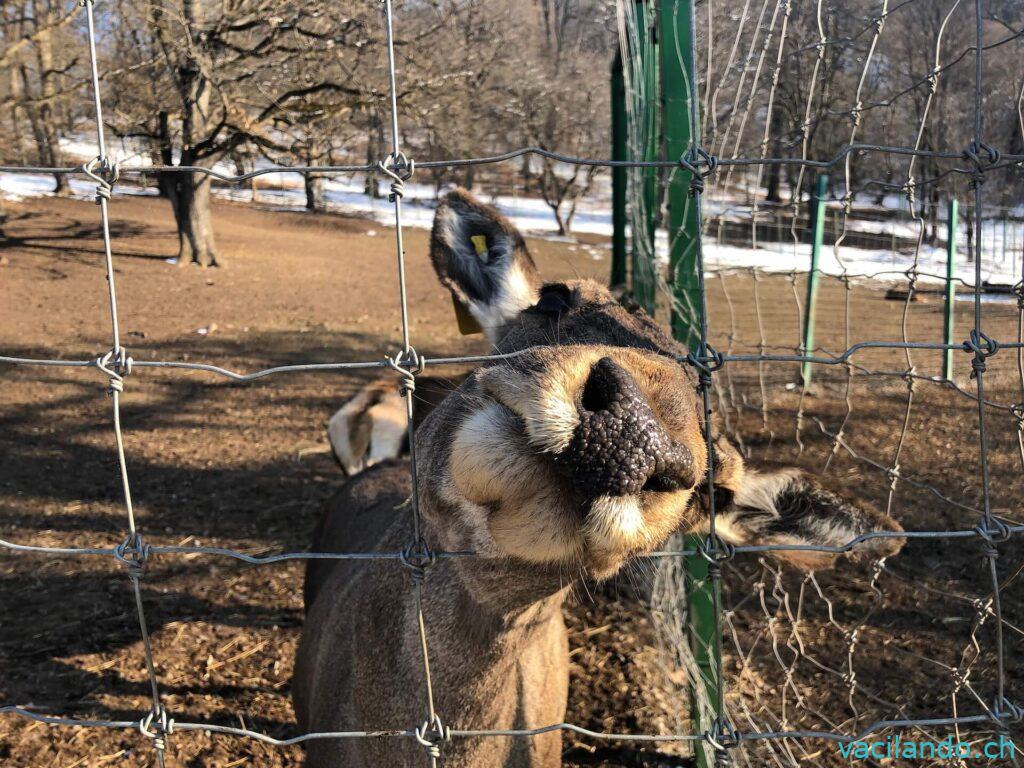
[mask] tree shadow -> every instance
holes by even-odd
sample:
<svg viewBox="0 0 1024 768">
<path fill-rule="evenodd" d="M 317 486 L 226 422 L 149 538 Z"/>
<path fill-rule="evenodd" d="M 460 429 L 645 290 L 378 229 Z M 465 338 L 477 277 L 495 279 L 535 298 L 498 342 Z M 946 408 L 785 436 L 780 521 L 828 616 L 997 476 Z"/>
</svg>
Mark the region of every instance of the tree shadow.
<svg viewBox="0 0 1024 768">
<path fill-rule="evenodd" d="M 54 253 L 64 260 L 83 261 L 75 258 L 74 254 L 103 255 L 102 230 L 99 220 L 89 220 L 63 216 L 59 219 L 45 213 L 32 211 L 21 214 L 8 220 L 5 227 L 5 236 L 0 242 L 0 250 L 18 250 L 30 253 Z M 121 245 L 121 241 L 152 234 L 152 228 L 144 224 L 116 219 L 109 222 L 109 229 L 114 245 L 114 257 L 152 260 L 164 260 L 167 256 L 148 252 L 127 250 Z M 27 235 L 13 234 L 10 226 L 11 222 L 27 223 L 35 221 L 36 228 L 44 230 Z M 83 263 L 95 263 L 91 260 Z"/>
</svg>

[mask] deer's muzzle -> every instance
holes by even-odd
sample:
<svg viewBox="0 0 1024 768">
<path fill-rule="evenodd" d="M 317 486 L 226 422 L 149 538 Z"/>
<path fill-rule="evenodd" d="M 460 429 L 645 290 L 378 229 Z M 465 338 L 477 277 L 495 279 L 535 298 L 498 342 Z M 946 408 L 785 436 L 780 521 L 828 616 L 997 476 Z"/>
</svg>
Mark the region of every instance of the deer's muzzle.
<svg viewBox="0 0 1024 768">
<path fill-rule="evenodd" d="M 693 487 L 696 483 L 693 458 L 690 452 L 667 433 L 629 372 L 609 357 L 602 357 L 593 367 L 578 401 L 579 422 L 568 445 L 556 458 L 556 463 L 569 477 L 578 491 L 588 498 L 636 494 L 643 490 L 667 491 Z"/>
</svg>

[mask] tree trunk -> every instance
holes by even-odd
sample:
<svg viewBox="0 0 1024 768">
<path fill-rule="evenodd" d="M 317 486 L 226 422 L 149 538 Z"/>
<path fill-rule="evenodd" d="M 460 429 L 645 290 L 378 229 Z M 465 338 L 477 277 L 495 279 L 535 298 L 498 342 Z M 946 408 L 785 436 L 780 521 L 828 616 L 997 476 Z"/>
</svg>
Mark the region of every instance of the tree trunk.
<svg viewBox="0 0 1024 768">
<path fill-rule="evenodd" d="M 60 160 L 59 139 L 56 116 L 53 103 L 56 96 L 55 69 L 54 65 L 52 31 L 46 29 L 37 33 L 34 43 L 38 68 L 40 105 L 37 110 L 39 154 L 41 164 L 53 167 L 58 166 Z M 33 7 L 38 24 L 49 25 L 53 20 L 52 10 L 34 2 Z M 70 192 L 68 177 L 63 174 L 55 174 L 55 193 L 59 196 L 68 196 Z"/>
<path fill-rule="evenodd" d="M 154 165 L 168 166 L 173 165 L 173 150 L 171 141 L 169 112 L 161 111 L 158 115 L 158 129 L 155 136 L 150 137 L 150 152 Z M 158 194 L 162 197 L 169 197 L 169 181 L 158 174 L 157 179 Z"/>
<path fill-rule="evenodd" d="M 777 164 L 772 164 L 768 166 L 768 174 L 766 182 L 766 201 L 774 203 L 781 202 L 780 189 L 780 178 L 781 166 Z"/>
<path fill-rule="evenodd" d="M 531 160 L 531 156 L 528 154 L 523 155 L 520 174 L 525 181 L 527 186 L 528 187 L 533 177 L 533 172 Z"/>
<path fill-rule="evenodd" d="M 560 236 L 566 236 L 568 233 L 567 223 L 561 212 L 561 202 L 546 201 L 553 212 L 558 230 L 557 234 Z"/>
<path fill-rule="evenodd" d="M 56 139 L 56 130 L 52 122 L 52 111 L 45 102 L 40 106 L 30 105 L 25 110 L 28 117 L 31 130 L 36 147 L 36 157 L 39 164 L 44 167 L 53 167 L 57 165 Z M 28 99 L 39 99 L 31 87 L 28 68 L 24 65 L 20 66 L 21 85 L 21 91 Z M 68 178 L 61 174 L 54 174 L 55 180 L 54 192 L 61 196 L 66 196 L 69 192 Z"/>
<path fill-rule="evenodd" d="M 781 202 L 780 187 L 782 166 L 778 164 L 770 164 L 767 169 L 768 174 L 766 182 L 766 201 L 776 203 Z M 781 157 L 783 153 L 780 137 L 784 128 L 781 109 L 773 109 L 770 121 L 770 129 L 775 138 L 772 143 L 772 152 L 774 157 Z"/>
<path fill-rule="evenodd" d="M 575 174 L 569 184 L 562 185 L 553 170 L 551 161 L 545 159 L 541 184 L 542 197 L 553 213 L 558 229 L 558 236 L 565 236 L 568 232 L 561 210 L 562 205 L 568 194 L 571 184 L 575 179 Z"/>
<path fill-rule="evenodd" d="M 192 173 L 167 173 L 159 175 L 159 186 L 171 202 L 179 237 L 178 267 L 193 264 L 203 267 L 223 266 L 223 261 L 217 257 L 210 208 L 210 178 L 204 174 Z"/>
<path fill-rule="evenodd" d="M 965 221 L 966 227 L 965 227 L 967 242 L 967 259 L 968 263 L 973 263 L 975 256 L 974 229 L 974 213 L 973 209 L 968 208 L 966 212 Z"/>
<path fill-rule="evenodd" d="M 577 206 L 578 198 L 574 198 L 571 202 L 564 222 L 565 232 L 567 234 L 571 233 L 573 224 L 577 211 Z"/>
<path fill-rule="evenodd" d="M 19 106 L 23 98 L 21 87 L 20 68 L 11 66 L 9 70 L 9 91 L 11 96 L 10 123 L 10 135 L 17 139 L 17 156 L 20 165 L 27 165 L 28 161 L 25 151 L 25 145 L 22 138 L 21 123 L 19 115 Z"/>
<path fill-rule="evenodd" d="M 378 114 L 375 113 L 372 119 L 371 125 L 367 135 L 367 149 L 366 162 L 369 167 L 376 164 L 378 160 L 378 154 L 382 152 L 384 138 L 383 131 L 383 124 Z M 375 199 L 381 197 L 377 176 L 373 173 L 368 173 L 365 178 L 364 185 L 364 192 L 370 197 Z"/>
<path fill-rule="evenodd" d="M 325 210 L 324 187 L 324 180 L 322 176 L 315 174 L 304 174 L 304 182 L 306 201 L 306 209 L 312 212 L 318 212 Z"/>
</svg>

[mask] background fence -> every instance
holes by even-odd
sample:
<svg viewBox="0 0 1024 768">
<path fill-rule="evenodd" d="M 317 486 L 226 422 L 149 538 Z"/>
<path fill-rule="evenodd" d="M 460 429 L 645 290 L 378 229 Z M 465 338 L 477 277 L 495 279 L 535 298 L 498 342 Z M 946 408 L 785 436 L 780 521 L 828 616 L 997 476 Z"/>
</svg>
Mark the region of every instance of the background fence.
<svg viewBox="0 0 1024 768">
<path fill-rule="evenodd" d="M 982 63 L 985 50 L 980 0 L 975 1 L 974 86 L 970 144 L 959 154 L 922 148 L 928 113 L 925 107 L 916 147 L 863 143 L 859 134 L 862 105 L 857 91 L 844 150 L 830 159 L 810 159 L 805 140 L 798 156 L 767 156 L 768 119 L 759 152 L 747 157 L 704 143 L 697 105 L 696 25 L 692 3 L 619 3 L 622 87 L 627 102 L 621 155 L 610 160 L 569 157 L 534 146 L 490 157 L 415 163 L 401 152 L 393 35 L 395 21 L 390 0 L 383 3 L 389 73 L 391 154 L 377 165 L 271 167 L 233 177 L 202 167 L 119 168 L 106 152 L 92 0 L 86 0 L 98 156 L 83 168 L 5 167 L 0 172 L 83 174 L 96 184 L 110 306 L 111 349 L 91 361 L 0 357 L 7 364 L 97 369 L 106 377 L 127 522 L 126 539 L 116 546 L 82 550 L 0 541 L 9 553 L 112 557 L 125 567 L 132 586 L 153 708 L 136 720 L 82 720 L 8 705 L 1 712 L 59 726 L 138 729 L 151 739 L 160 765 L 174 732 L 201 731 L 247 737 L 277 745 L 336 738 L 404 738 L 418 740 L 433 765 L 450 738 L 529 737 L 552 730 L 571 731 L 596 740 L 689 743 L 704 764 L 747 758 L 746 748 L 763 748 L 780 765 L 811 757 L 792 745 L 816 738 L 845 743 L 893 729 L 927 734 L 984 727 L 1003 730 L 1023 715 L 1007 686 L 1001 598 L 999 554 L 1023 527 L 994 512 L 987 431 L 994 413 L 1024 430 L 1024 404 L 992 401 L 984 388 L 992 356 L 1014 349 L 1024 402 L 1024 282 L 1012 286 L 1020 318 L 1016 339 L 994 338 L 984 331 L 983 263 L 1007 260 L 1021 238 L 1013 210 L 986 227 L 985 181 L 994 172 L 1024 162 L 1024 155 L 1002 152 L 984 141 Z M 788 621 L 795 657 L 774 653 L 788 680 L 797 663 L 814 657 L 800 635 L 800 613 L 789 604 L 781 572 L 772 569 L 756 578 L 736 567 L 735 555 L 757 555 L 780 547 L 726 547 L 716 535 L 713 506 L 710 537 L 653 554 L 662 563 L 654 599 L 663 640 L 677 654 L 689 643 L 694 655 L 679 657 L 695 684 L 694 729 L 672 734 L 598 733 L 567 723 L 540 724 L 525 731 L 463 731 L 434 708 L 422 604 L 429 599 L 429 566 L 435 559 L 470 555 L 432 551 L 420 534 L 412 405 L 416 379 L 426 363 L 412 345 L 406 287 L 402 218 L 404 185 L 417 169 L 499 164 L 528 154 L 618 171 L 616 198 L 629 213 L 618 217 L 615 276 L 627 279 L 636 300 L 667 320 L 693 351 L 679 363 L 694 367 L 704 405 L 705 431 L 710 441 L 712 410 L 719 412 L 727 431 L 742 440 L 742 421 L 753 414 L 769 433 L 772 408 L 766 366 L 783 363 L 803 370 L 791 419 L 797 439 L 815 428 L 827 434 L 831 455 L 855 452 L 843 432 L 854 411 L 849 392 L 857 375 L 894 379 L 907 389 L 898 447 L 888 462 L 855 456 L 881 472 L 888 482 L 890 507 L 899 487 L 906 484 L 977 516 L 975 526 L 906 532 L 905 539 L 960 539 L 978 545 L 991 593 L 973 604 L 977 615 L 970 643 L 988 620 L 995 637 L 993 689 L 975 693 L 968 678 L 980 654 L 956 668 L 957 691 L 971 691 L 972 710 L 874 721 L 854 717 L 855 729 L 808 730 L 788 727 L 794 720 L 783 711 L 765 730 L 747 727 L 764 719 L 730 709 L 724 664 L 726 640 L 741 658 L 747 654 L 735 607 L 724 611 L 723 578 L 734 571 L 773 628 Z M 377 173 L 388 179 L 394 211 L 402 347 L 372 362 L 291 364 L 244 374 L 206 363 L 132 359 L 122 344 L 108 213 L 112 189 L 121 177 L 158 172 L 207 174 L 234 185 L 273 173 Z M 209 546 L 149 546 L 136 526 L 120 419 L 120 400 L 132 373 L 149 368 L 201 371 L 243 383 L 294 372 L 379 369 L 394 372 L 407 402 L 413 483 L 409 544 L 402 552 L 342 553 L 289 552 L 261 557 Z M 141 584 L 148 559 L 196 554 L 225 557 L 259 565 L 295 559 L 389 559 L 409 569 L 417 606 L 424 667 L 423 720 L 386 730 L 301 734 L 281 740 L 253 730 L 179 719 L 164 708 L 148 632 Z M 927 275 L 920 266 L 929 225 L 918 204 L 915 162 L 947 163 L 947 173 L 962 176 L 970 186 L 968 230 L 982 257 L 973 257 L 973 279 L 956 279 L 972 292 L 973 322 L 967 340 L 919 340 L 905 322 Z M 920 382 L 950 388 L 977 403 L 981 506 L 968 506 L 901 472 L 902 449 Z M 898 259 L 904 285 L 901 340 L 860 340 L 853 332 L 859 273 L 845 267 L 843 246 L 859 238 Z M 831 277 L 810 269 L 765 270 L 717 264 L 705 253 L 710 245 L 803 246 L 811 203 L 803 194 L 815 171 L 841 176 L 841 195 L 830 207 L 821 206 L 820 250 L 831 248 L 840 269 Z M 881 231 L 857 233 L 851 225 L 858 200 L 852 158 L 865 152 L 910 159 L 905 179 L 871 183 L 904 196 L 908 206 L 899 230 L 888 213 Z M 839 348 L 826 348 L 808 341 L 810 286 L 814 278 L 835 282 L 842 311 Z M 847 388 L 846 413 L 839 430 L 831 431 L 807 412 L 811 366 L 835 372 Z M 777 166 L 796 169 L 790 202 L 771 210 L 754 194 L 744 211 L 736 200 L 741 180 L 757 189 L 760 173 Z M 775 280 L 789 281 L 793 332 L 784 339 L 778 322 L 765 323 L 758 287 Z M 850 700 L 863 688 L 853 669 L 860 625 L 835 624 L 848 648 L 846 670 L 826 670 L 842 680 Z M 736 364 L 754 366 L 760 402 L 738 397 L 734 380 Z M 902 354 L 906 364 L 899 371 L 870 367 L 860 361 L 884 350 Z M 886 3 L 867 29 L 870 44 L 862 61 L 865 74 L 890 9 Z M 926 371 L 924 357 L 937 369 L 951 352 L 959 369 L 970 365 L 971 381 L 954 380 L 946 370 Z M 719 322 L 708 314 L 708 294 L 721 290 L 730 315 Z M 731 298 L 742 280 L 753 309 L 745 325 Z M 893 534 L 873 531 L 841 547 L 789 547 L 827 552 L 846 552 L 859 542 Z M 431 359 L 430 365 L 480 363 L 496 356 Z M 923 82 L 931 100 L 943 69 L 937 63 Z M 814 576 L 808 575 L 800 587 L 827 601 Z M 682 611 L 678 584 L 687 580 L 690 611 Z M 774 8 L 781 24 L 792 10 L 789 1 Z M 824 30 L 815 50 L 825 51 L 829 42 Z M 702 199 L 716 188 L 721 193 L 706 207 Z M 659 49 L 648 30 L 660 25 Z M 684 619 L 692 624 L 685 640 L 680 631 Z M 931 233 L 938 247 L 945 247 L 941 233 Z"/>
</svg>

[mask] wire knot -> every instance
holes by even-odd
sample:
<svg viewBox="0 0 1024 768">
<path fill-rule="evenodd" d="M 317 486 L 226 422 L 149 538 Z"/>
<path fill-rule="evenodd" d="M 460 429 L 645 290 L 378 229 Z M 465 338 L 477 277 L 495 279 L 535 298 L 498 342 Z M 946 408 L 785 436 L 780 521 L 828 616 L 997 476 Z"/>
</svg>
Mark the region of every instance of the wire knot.
<svg viewBox="0 0 1024 768">
<path fill-rule="evenodd" d="M 436 559 L 435 555 L 423 538 L 419 537 L 416 541 L 411 542 L 401 552 L 399 556 L 400 562 L 409 569 L 411 577 L 414 583 L 421 584 L 424 580 L 427 568 L 433 565 Z"/>
<path fill-rule="evenodd" d="M 1001 155 L 999 150 L 982 141 L 974 140 L 962 153 L 962 157 L 972 163 L 974 167 L 971 173 L 972 184 L 978 185 L 983 182 L 986 169 L 985 160 L 990 167 L 995 165 L 999 162 Z M 982 158 L 982 153 L 986 155 Z"/>
<path fill-rule="evenodd" d="M 113 186 L 119 178 L 119 163 L 111 163 L 104 155 L 92 159 L 82 166 L 82 172 L 97 184 L 95 203 L 100 204 L 111 199 Z"/>
<path fill-rule="evenodd" d="M 120 347 L 110 350 L 96 360 L 95 364 L 97 368 L 108 376 L 108 393 L 123 392 L 123 378 L 131 373 L 133 361 L 124 348 Z"/>
<path fill-rule="evenodd" d="M 998 149 L 993 147 L 982 141 L 975 140 L 963 151 L 962 157 L 974 163 L 978 167 L 983 169 L 984 163 L 980 153 L 984 152 L 989 165 L 994 165 L 998 163 L 1001 157 L 1001 153 Z"/>
<path fill-rule="evenodd" d="M 951 671 L 951 675 L 954 688 L 957 691 L 961 690 L 968 681 L 968 676 L 962 672 L 959 668 L 953 668 Z"/>
<path fill-rule="evenodd" d="M 863 106 L 861 101 L 858 101 L 850 110 L 850 115 L 853 120 L 853 127 L 857 128 L 861 125 Z"/>
<path fill-rule="evenodd" d="M 973 351 L 971 379 L 975 378 L 987 370 L 986 360 L 997 353 L 999 349 L 998 341 L 990 338 L 982 331 L 976 329 L 971 331 L 970 338 L 963 343 L 963 349 L 968 352 Z"/>
<path fill-rule="evenodd" d="M 993 716 L 1000 721 L 1001 725 L 1005 726 L 1009 723 L 1016 723 L 1024 720 L 1024 707 L 1016 705 L 1004 696 L 999 702 L 998 700 L 993 708 Z"/>
<path fill-rule="evenodd" d="M 912 175 L 907 177 L 907 179 L 902 188 L 902 189 L 909 203 L 913 203 L 916 198 L 916 181 Z"/>
<path fill-rule="evenodd" d="M 710 386 L 712 379 L 712 374 L 721 368 L 725 364 L 724 356 L 709 344 L 704 343 L 705 353 L 703 356 L 699 356 L 690 351 L 684 360 L 698 370 L 698 379 L 702 387 Z"/>
<path fill-rule="evenodd" d="M 394 202 L 404 196 L 404 183 L 414 175 L 414 162 L 406 157 L 403 152 L 389 154 L 384 160 L 378 162 L 377 166 L 380 171 L 391 179 L 389 201 Z"/>
<path fill-rule="evenodd" d="M 398 352 L 394 357 L 385 356 L 384 361 L 386 366 L 397 373 L 401 378 L 399 389 L 402 395 L 406 396 L 414 392 L 416 388 L 416 376 L 423 372 L 427 364 L 427 359 L 419 355 L 414 348 L 410 346 L 406 350 Z"/>
<path fill-rule="evenodd" d="M 931 95 L 937 92 L 938 76 L 942 69 L 936 66 L 930 72 L 927 77 L 928 90 Z"/>
<path fill-rule="evenodd" d="M 738 746 L 741 740 L 741 734 L 723 716 L 719 716 L 712 724 L 710 731 L 704 732 L 701 737 L 716 751 L 716 765 L 721 766 L 731 765 L 731 760 L 726 752 Z M 724 762 L 719 758 L 724 758 Z"/>
<path fill-rule="evenodd" d="M 136 531 L 128 535 L 125 540 L 115 547 L 114 555 L 116 559 L 128 569 L 129 576 L 136 579 L 140 576 L 151 553 L 151 548 Z"/>
<path fill-rule="evenodd" d="M 1008 541 L 1011 535 L 1011 530 L 1004 522 L 995 517 L 987 516 L 979 525 L 974 528 L 974 532 L 982 539 L 984 556 L 989 559 L 998 559 L 998 544 Z"/>
<path fill-rule="evenodd" d="M 440 744 L 451 740 L 450 729 L 445 726 L 438 715 L 434 715 L 433 721 L 427 720 L 413 732 L 417 742 L 423 746 L 430 757 L 437 759 L 441 756 Z"/>
<path fill-rule="evenodd" d="M 169 718 L 165 708 L 158 703 L 146 716 L 139 721 L 138 726 L 141 734 L 153 740 L 155 749 L 163 752 L 166 748 L 166 736 L 172 733 L 174 721 Z"/>
<path fill-rule="evenodd" d="M 993 614 L 992 607 L 991 598 L 984 600 L 980 598 L 975 598 L 971 601 L 971 605 L 974 609 L 977 616 L 978 627 L 983 625 L 988 617 Z"/>
<path fill-rule="evenodd" d="M 722 563 L 733 559 L 735 552 L 734 546 L 717 535 L 709 535 L 698 543 L 698 553 L 708 562 L 708 577 L 713 580 L 720 577 Z"/>
<path fill-rule="evenodd" d="M 893 467 L 885 469 L 886 475 L 890 482 L 890 488 L 894 488 L 901 476 L 900 472 L 901 466 L 897 463 L 892 466 Z"/>
<path fill-rule="evenodd" d="M 689 189 L 689 197 L 695 197 L 703 193 L 705 189 L 705 179 L 713 173 L 719 165 L 719 161 L 717 157 L 709 153 L 701 147 L 692 145 L 678 160 L 679 165 L 691 174 Z"/>
</svg>

